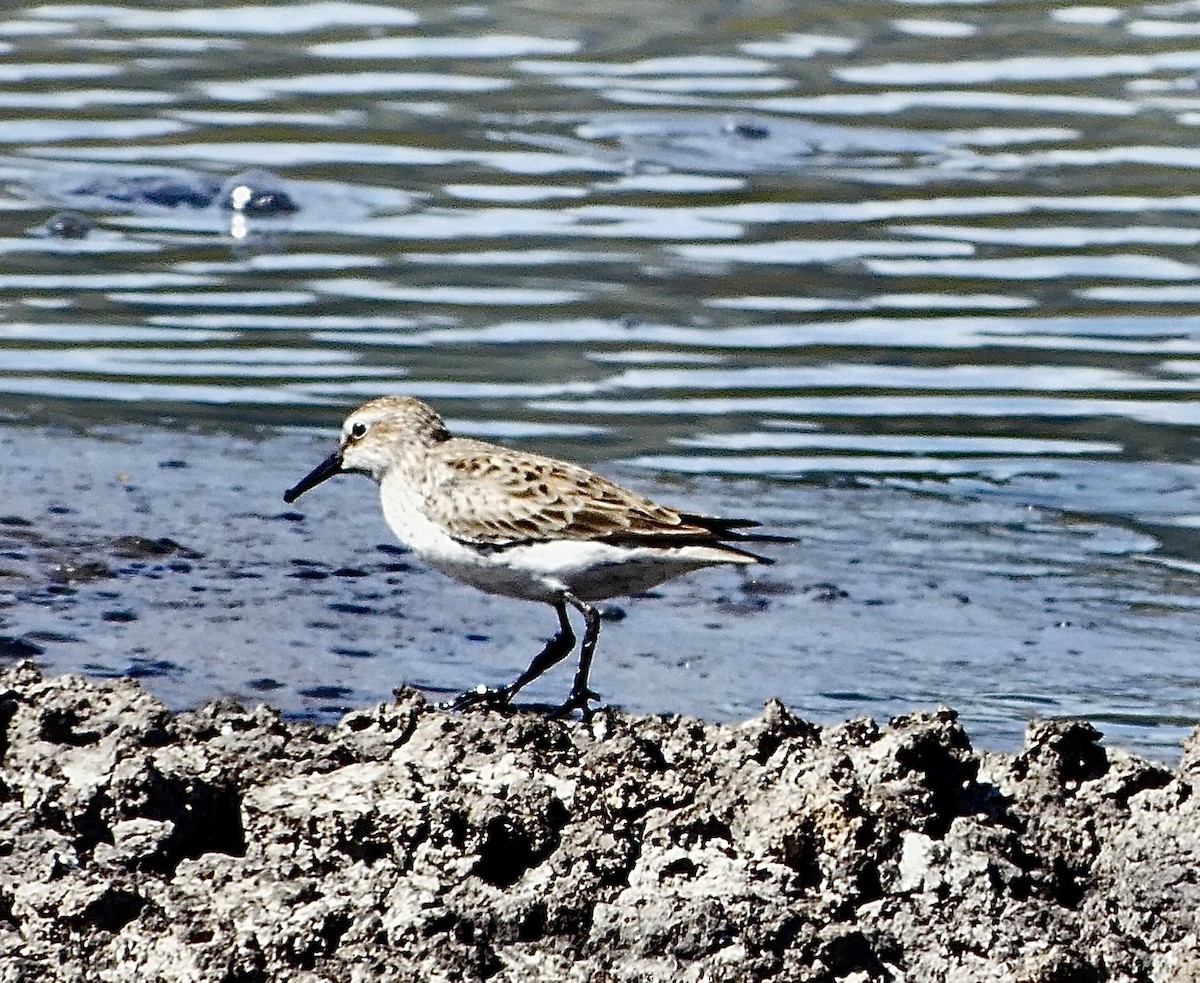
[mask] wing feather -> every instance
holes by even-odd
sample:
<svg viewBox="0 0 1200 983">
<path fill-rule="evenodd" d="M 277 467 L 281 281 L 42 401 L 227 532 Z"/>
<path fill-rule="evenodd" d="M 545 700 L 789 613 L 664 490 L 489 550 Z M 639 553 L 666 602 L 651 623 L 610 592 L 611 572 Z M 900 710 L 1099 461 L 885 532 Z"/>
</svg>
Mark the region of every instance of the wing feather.
<svg viewBox="0 0 1200 983">
<path fill-rule="evenodd" d="M 428 517 L 446 527 L 455 538 L 465 543 L 499 549 L 509 546 L 567 538 L 628 544 L 679 545 L 716 545 L 727 539 L 743 538 L 733 530 L 754 524 L 746 520 L 727 520 L 681 512 L 656 503 L 582 467 L 552 458 L 516 452 L 460 437 L 439 446 L 439 476 L 424 504 Z"/>
</svg>

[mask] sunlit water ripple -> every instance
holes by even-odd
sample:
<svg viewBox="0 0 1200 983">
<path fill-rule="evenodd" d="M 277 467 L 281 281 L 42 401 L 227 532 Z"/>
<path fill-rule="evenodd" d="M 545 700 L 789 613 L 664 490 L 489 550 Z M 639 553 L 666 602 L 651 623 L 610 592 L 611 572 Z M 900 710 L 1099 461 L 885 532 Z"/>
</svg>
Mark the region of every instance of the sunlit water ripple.
<svg viewBox="0 0 1200 983">
<path fill-rule="evenodd" d="M 33 523 L 0 528 L 0 655 L 34 651 L 49 668 L 137 674 L 178 706 L 229 693 L 326 720 L 407 680 L 440 694 L 511 677 L 550 628 L 508 602 L 481 599 L 371 551 L 386 538 L 367 489 L 326 487 L 299 518 L 282 519 L 278 492 L 324 452 L 347 405 L 386 391 L 433 400 L 461 430 L 583 460 L 667 500 L 757 516 L 803 541 L 749 585 L 716 573 L 668 586 L 606 629 L 596 681 L 607 699 L 639 710 L 740 718 L 774 695 L 821 719 L 952 703 L 983 742 L 1009 746 L 1031 715 L 1091 717 L 1117 742 L 1170 758 L 1196 712 L 1200 497 L 1194 435 L 1200 386 L 1200 149 L 1200 21 L 1192 5 L 853 4 L 837 10 L 775 2 L 611 5 L 593 21 L 569 5 L 487 7 L 330 2 L 185 8 L 163 0 L 106 5 L 10 4 L 0 30 L 0 402 L 9 516 Z M 112 563 L 117 578 L 43 592 L 45 568 L 129 533 L 169 537 L 205 556 L 153 577 Z M 270 169 L 299 210 L 264 218 L 223 208 L 218 188 L 253 169 Z M 85 238 L 49 235 L 47 221 L 65 211 L 91 221 Z M 333 576 L 360 558 L 363 576 Z M 553 700 L 562 679 L 531 693 Z"/>
</svg>

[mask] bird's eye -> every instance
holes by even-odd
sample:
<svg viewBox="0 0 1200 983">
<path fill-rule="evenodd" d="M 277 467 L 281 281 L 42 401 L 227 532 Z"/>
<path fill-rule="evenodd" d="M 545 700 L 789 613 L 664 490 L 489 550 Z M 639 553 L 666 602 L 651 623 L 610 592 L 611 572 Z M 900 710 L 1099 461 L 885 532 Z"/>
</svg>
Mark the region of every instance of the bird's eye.
<svg viewBox="0 0 1200 983">
<path fill-rule="evenodd" d="M 350 432 L 351 437 L 356 438 L 360 438 L 366 434 L 367 426 L 363 423 L 359 422 L 352 425 Z"/>
</svg>

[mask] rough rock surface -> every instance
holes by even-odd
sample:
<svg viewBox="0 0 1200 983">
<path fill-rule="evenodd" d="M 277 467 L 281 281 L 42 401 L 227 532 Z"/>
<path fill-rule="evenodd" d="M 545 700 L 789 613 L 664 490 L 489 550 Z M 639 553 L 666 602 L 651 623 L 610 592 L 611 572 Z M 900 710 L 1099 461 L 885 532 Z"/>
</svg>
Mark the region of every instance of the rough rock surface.
<svg viewBox="0 0 1200 983">
<path fill-rule="evenodd" d="M 661 980 L 1156 981 L 1200 979 L 1197 913 L 1200 909 L 1200 738 L 1192 737 L 1177 772 L 1104 747 L 1087 723 L 1034 723 L 1016 756 L 975 752 L 951 711 L 821 728 L 797 719 L 776 703 L 741 726 L 601 713 L 590 723 L 548 721 L 532 714 L 446 714 L 410 690 L 326 729 L 282 721 L 273 711 L 222 704 L 173 715 L 131 681 L 101 684 L 73 677 L 46 678 L 26 664 L 0 673 L 0 980 L 55 981 Z"/>
</svg>

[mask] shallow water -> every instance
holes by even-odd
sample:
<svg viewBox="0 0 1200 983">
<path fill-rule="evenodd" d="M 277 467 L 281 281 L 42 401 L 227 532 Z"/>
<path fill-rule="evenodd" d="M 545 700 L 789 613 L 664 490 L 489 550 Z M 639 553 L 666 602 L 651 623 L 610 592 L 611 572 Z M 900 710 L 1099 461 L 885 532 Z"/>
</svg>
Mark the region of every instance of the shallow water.
<svg viewBox="0 0 1200 983">
<path fill-rule="evenodd" d="M 412 681 L 439 695 L 512 678 L 554 625 L 551 613 L 453 586 L 394 552 L 368 484 L 344 478 L 286 510 L 278 494 L 327 452 L 345 408 L 384 391 L 433 400 L 460 430 L 582 460 L 671 503 L 752 516 L 801 539 L 747 583 L 728 570 L 696 575 L 619 606 L 626 618 L 606 624 L 593 682 L 608 700 L 639 710 L 741 718 L 772 695 L 821 720 L 951 703 L 984 745 L 1012 747 L 1030 716 L 1087 716 L 1119 744 L 1170 759 L 1196 713 L 1200 499 L 1194 430 L 1200 381 L 1200 295 L 1199 8 L 1185 4 L 1036 7 L 1016 3 L 610 4 L 601 19 L 563 3 L 481 6 L 326 3 L 208 7 L 133 1 L 125 4 L 10 4 L 0 28 L 0 517 L 0 637 L 5 655 L 33 654 L 50 669 L 137 674 L 176 706 L 228 694 L 322 719 Z M 234 174 L 270 168 L 299 210 L 267 219 L 202 202 Z M 46 236 L 46 221 L 66 210 L 91 220 L 86 238 Z M 531 699 L 554 701 L 568 686 L 566 670 L 531 689 Z M 178 543 L 151 556 L 135 536 Z M 195 194 L 166 205 L 163 187 Z"/>
</svg>

